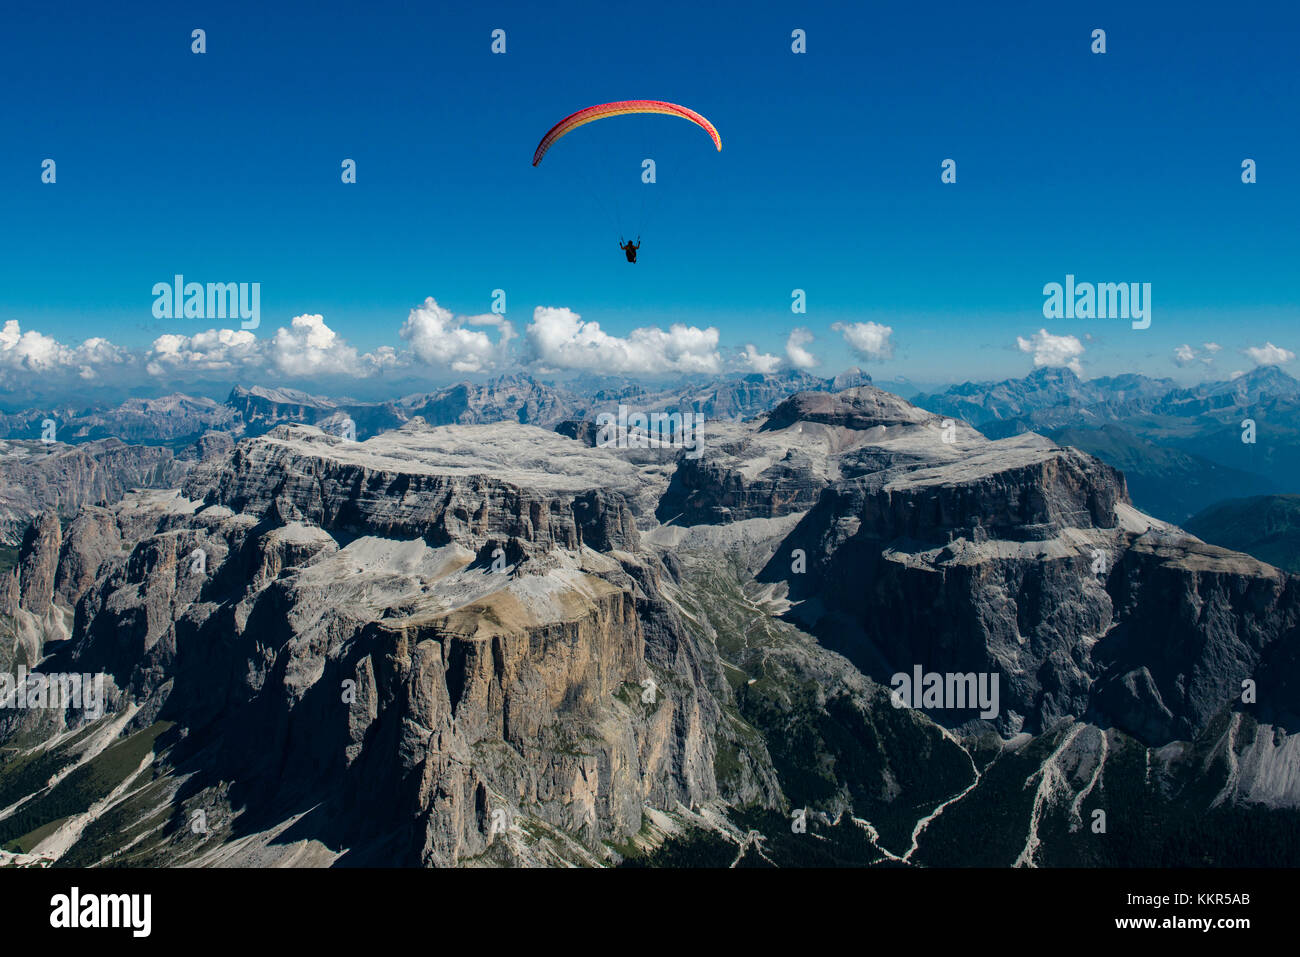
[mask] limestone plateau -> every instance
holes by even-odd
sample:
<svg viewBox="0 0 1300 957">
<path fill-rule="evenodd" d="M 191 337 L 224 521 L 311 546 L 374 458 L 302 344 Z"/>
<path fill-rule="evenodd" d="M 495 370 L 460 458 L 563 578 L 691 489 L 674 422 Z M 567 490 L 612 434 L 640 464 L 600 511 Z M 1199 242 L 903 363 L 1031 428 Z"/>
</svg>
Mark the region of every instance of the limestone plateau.
<svg viewBox="0 0 1300 957">
<path fill-rule="evenodd" d="M 358 442 L 303 421 L 131 465 L 155 473 L 123 489 L 96 484 L 94 455 L 58 466 L 31 494 L 15 567 L 1 582 L 3 668 L 107 675 L 104 715 L 68 708 L 0 709 L 0 845 L 10 863 L 92 865 L 692 866 L 836 864 L 1045 866 L 1300 863 L 1299 579 L 1243 554 L 1210 545 L 1133 507 L 1121 471 L 1030 431 L 994 440 L 869 385 L 776 397 L 769 412 L 745 417 L 745 390 L 727 393 L 705 425 L 703 451 L 598 447 L 588 421 L 603 398 L 575 411 L 554 395 L 506 396 L 496 421 L 433 425 L 401 403 L 374 407 Z M 999 711 L 895 707 L 891 675 L 920 673 L 997 675 Z M 296 397 L 262 391 L 190 416 L 200 429 L 279 416 Z M 418 406 L 445 421 L 469 399 L 447 394 Z M 73 506 L 50 488 L 76 487 Z"/>
</svg>

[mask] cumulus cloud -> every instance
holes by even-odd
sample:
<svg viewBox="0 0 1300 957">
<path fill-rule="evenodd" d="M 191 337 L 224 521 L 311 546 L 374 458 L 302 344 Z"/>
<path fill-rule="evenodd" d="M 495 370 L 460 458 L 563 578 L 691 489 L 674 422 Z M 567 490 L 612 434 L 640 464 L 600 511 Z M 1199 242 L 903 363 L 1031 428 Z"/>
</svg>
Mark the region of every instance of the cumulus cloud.
<svg viewBox="0 0 1300 957">
<path fill-rule="evenodd" d="M 305 314 L 293 318 L 288 327 L 280 327 L 270 339 L 260 339 L 248 330 L 211 329 L 190 335 L 166 334 L 155 339 L 146 358 L 146 369 L 151 375 L 162 377 L 191 373 L 226 373 L 238 376 L 264 370 L 289 378 L 327 376 L 366 377 L 400 364 L 400 356 L 390 347 L 382 347 L 371 353 L 360 353 L 327 325 L 320 314 Z"/>
<path fill-rule="evenodd" d="M 129 359 L 129 353 L 101 337 L 91 337 L 77 346 L 68 346 L 49 336 L 33 329 L 23 333 L 18 320 L 8 320 L 0 330 L 0 372 L 48 374 L 55 373 L 72 373 L 86 380 L 97 378 L 102 366 L 121 364 Z"/>
<path fill-rule="evenodd" d="M 796 328 L 788 336 L 785 349 L 787 360 L 794 368 L 806 371 L 818 365 L 820 360 L 805 348 L 810 343 L 814 340 L 814 336 L 809 330 L 802 328 Z"/>
<path fill-rule="evenodd" d="M 190 336 L 179 334 L 166 334 L 154 339 L 147 358 L 146 368 L 150 375 L 159 376 L 189 372 L 222 372 L 238 370 L 247 366 L 261 364 L 261 346 L 254 333 L 244 330 L 210 329 Z"/>
<path fill-rule="evenodd" d="M 1278 365 L 1290 362 L 1295 359 L 1296 354 L 1288 349 L 1276 346 L 1269 341 L 1263 347 L 1248 347 L 1243 352 L 1258 366 L 1265 366 Z"/>
<path fill-rule="evenodd" d="M 632 330 L 625 338 L 603 332 L 598 322 L 582 320 L 578 314 L 565 307 L 537 307 L 525 333 L 531 360 L 547 370 L 579 370 L 608 373 L 660 374 L 669 372 L 688 373 L 716 373 L 723 365 L 718 351 L 719 331 L 712 327 L 704 329 L 679 323 L 674 324 L 666 331 L 658 327 L 644 327 Z"/>
<path fill-rule="evenodd" d="M 1208 353 L 1212 355 L 1217 353 L 1222 350 L 1222 346 L 1220 344 L 1212 342 L 1203 343 L 1203 349 Z"/>
<path fill-rule="evenodd" d="M 290 327 L 281 327 L 269 341 L 265 351 L 268 364 L 281 374 L 291 377 L 307 377 L 329 375 L 360 377 L 370 376 L 396 363 L 396 354 L 389 346 L 372 353 L 361 354 L 328 326 L 320 314 L 305 314 L 293 318 Z"/>
<path fill-rule="evenodd" d="M 67 348 L 53 338 L 36 331 L 21 332 L 19 323 L 15 320 L 8 320 L 0 332 L 0 356 L 6 368 L 37 372 L 50 371 L 66 365 Z"/>
<path fill-rule="evenodd" d="M 1197 358 L 1197 354 L 1195 350 L 1187 344 L 1182 344 L 1175 349 L 1174 354 L 1174 360 L 1177 365 L 1184 366 L 1191 364 Z"/>
<path fill-rule="evenodd" d="M 116 366 L 130 361 L 131 353 L 127 350 L 116 346 L 108 340 L 101 337 L 93 337 L 86 340 L 71 353 L 71 363 L 76 366 L 78 376 L 84 380 L 93 380 L 98 378 L 101 370 L 106 366 Z"/>
<path fill-rule="evenodd" d="M 1045 329 L 1041 329 L 1030 338 L 1017 337 L 1017 346 L 1021 352 L 1032 354 L 1035 367 L 1065 367 L 1082 376 L 1082 367 L 1078 357 L 1084 353 L 1084 347 L 1077 337 L 1069 335 L 1055 335 L 1048 333 Z"/>
<path fill-rule="evenodd" d="M 832 330 L 840 332 L 852 351 L 860 358 L 871 360 L 889 359 L 893 356 L 892 327 L 870 321 L 850 323 L 837 322 L 832 325 Z"/>
<path fill-rule="evenodd" d="M 422 305 L 412 309 L 400 331 L 400 336 L 409 343 L 411 351 L 418 360 L 429 365 L 447 368 L 457 372 L 474 373 L 493 369 L 504 361 L 508 344 L 515 335 L 512 324 L 503 317 L 491 314 L 468 317 L 458 317 L 438 304 L 433 297 L 428 297 Z M 471 327 L 494 327 L 498 334 L 496 341 L 486 332 Z"/>
<path fill-rule="evenodd" d="M 753 344 L 746 344 L 741 360 L 751 371 L 766 374 L 776 372 L 781 363 L 780 356 L 768 353 L 760 353 Z"/>
</svg>

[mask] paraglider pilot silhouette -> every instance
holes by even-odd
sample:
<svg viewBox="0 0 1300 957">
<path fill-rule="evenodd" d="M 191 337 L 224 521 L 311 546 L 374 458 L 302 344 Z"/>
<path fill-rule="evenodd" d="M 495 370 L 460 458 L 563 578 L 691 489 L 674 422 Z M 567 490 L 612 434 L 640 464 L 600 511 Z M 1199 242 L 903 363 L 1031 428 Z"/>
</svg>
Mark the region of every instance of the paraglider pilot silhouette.
<svg viewBox="0 0 1300 957">
<path fill-rule="evenodd" d="M 564 118 L 547 132 L 535 150 L 532 165 L 536 167 L 554 143 L 575 129 L 592 122 L 612 117 L 630 114 L 658 114 L 674 116 L 688 120 L 703 129 L 713 142 L 717 150 L 721 151 L 721 140 L 716 128 L 700 114 L 684 106 L 656 100 L 626 100 L 595 105 L 578 111 Z M 620 235 L 619 248 L 625 252 L 628 263 L 635 263 L 640 241 L 639 234 L 635 242 L 624 242 Z"/>
</svg>

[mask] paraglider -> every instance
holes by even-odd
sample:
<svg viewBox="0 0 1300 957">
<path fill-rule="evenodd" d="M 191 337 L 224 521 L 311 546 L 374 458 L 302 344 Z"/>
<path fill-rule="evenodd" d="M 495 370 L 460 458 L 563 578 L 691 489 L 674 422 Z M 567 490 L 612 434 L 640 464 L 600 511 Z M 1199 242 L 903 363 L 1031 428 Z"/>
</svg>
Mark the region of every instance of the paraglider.
<svg viewBox="0 0 1300 957">
<path fill-rule="evenodd" d="M 575 112 L 561 120 L 548 131 L 539 143 L 534 154 L 532 165 L 536 168 L 550 149 L 557 141 L 579 127 L 595 121 L 621 115 L 636 114 L 660 114 L 680 117 L 693 123 L 705 131 L 713 142 L 717 151 L 721 151 L 721 140 L 717 129 L 702 115 L 684 106 L 657 100 L 626 100 L 595 105 Z M 637 252 L 640 246 L 640 235 L 635 242 L 624 242 L 620 236 L 619 248 L 624 252 L 629 263 L 635 263 Z"/>
</svg>

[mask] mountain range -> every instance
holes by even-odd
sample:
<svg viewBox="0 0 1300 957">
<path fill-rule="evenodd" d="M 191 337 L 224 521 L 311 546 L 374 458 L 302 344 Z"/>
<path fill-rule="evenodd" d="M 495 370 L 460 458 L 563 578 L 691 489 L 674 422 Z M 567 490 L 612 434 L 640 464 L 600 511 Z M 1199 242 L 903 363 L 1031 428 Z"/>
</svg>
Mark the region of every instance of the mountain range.
<svg viewBox="0 0 1300 957">
<path fill-rule="evenodd" d="M 591 420 L 600 411 L 614 412 L 621 403 L 633 411 L 698 412 L 711 419 L 754 416 L 797 391 L 840 389 L 871 382 L 859 369 L 852 369 L 828 379 L 799 372 L 756 374 L 647 386 L 589 376 L 559 386 L 521 375 L 499 377 L 482 384 L 462 383 L 431 393 L 413 394 L 388 402 L 359 402 L 314 395 L 288 388 L 234 387 L 224 402 L 178 394 L 152 399 L 134 398 L 112 407 L 29 409 L 0 415 L 0 473 L 6 480 L 0 487 L 0 548 L 16 546 L 22 529 L 46 507 L 70 514 L 84 504 L 99 501 L 131 487 L 174 487 L 190 464 L 244 436 L 260 435 L 281 424 L 313 424 L 331 433 L 365 439 L 419 419 L 431 425 L 515 422 L 553 428 L 563 421 Z M 45 436 L 46 423 L 52 423 L 53 435 Z"/>
<path fill-rule="evenodd" d="M 2 668 L 106 675 L 105 714 L 72 707 L 0 711 L 0 844 L 11 863 L 263 865 L 1106 865 L 1293 864 L 1300 859 L 1296 683 L 1300 678 L 1300 579 L 1249 556 L 1207 543 L 1133 505 L 1123 473 L 1088 453 L 1026 430 L 997 439 L 867 384 L 789 394 L 762 415 L 709 418 L 698 454 L 641 441 L 594 442 L 512 416 L 493 422 L 434 425 L 417 414 L 391 429 L 352 441 L 307 422 L 271 422 L 260 409 L 327 419 L 334 413 L 295 394 L 256 395 L 237 414 L 269 428 L 193 457 L 179 480 L 66 510 L 46 507 L 28 527 L 0 593 Z M 996 700 L 899 698 L 901 674 L 997 688 Z M 568 407 L 538 418 L 580 423 L 591 409 Z M 476 402 L 521 410 L 505 388 Z"/>
</svg>

